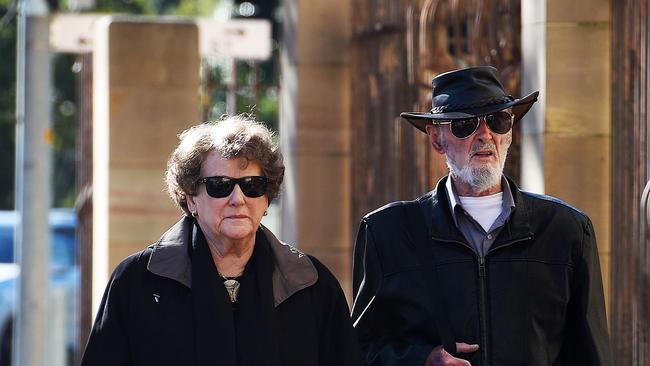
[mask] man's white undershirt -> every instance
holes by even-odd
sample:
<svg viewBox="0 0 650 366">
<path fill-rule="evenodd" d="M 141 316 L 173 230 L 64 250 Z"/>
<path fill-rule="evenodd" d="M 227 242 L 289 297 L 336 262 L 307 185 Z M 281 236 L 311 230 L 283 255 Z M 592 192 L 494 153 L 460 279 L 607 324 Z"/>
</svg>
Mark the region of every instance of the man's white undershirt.
<svg viewBox="0 0 650 366">
<path fill-rule="evenodd" d="M 477 197 L 459 196 L 459 198 L 461 205 L 466 212 L 471 215 L 473 219 L 481 225 L 486 232 L 489 232 L 492 225 L 502 211 L 503 191 L 492 195 Z"/>
</svg>

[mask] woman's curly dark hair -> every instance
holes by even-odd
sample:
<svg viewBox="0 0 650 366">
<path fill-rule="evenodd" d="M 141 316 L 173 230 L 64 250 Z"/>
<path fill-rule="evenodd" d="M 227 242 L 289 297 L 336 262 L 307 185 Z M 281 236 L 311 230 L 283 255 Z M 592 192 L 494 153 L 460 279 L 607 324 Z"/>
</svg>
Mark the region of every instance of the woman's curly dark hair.
<svg viewBox="0 0 650 366">
<path fill-rule="evenodd" d="M 182 132 L 179 136 L 180 142 L 168 160 L 165 178 L 168 193 L 172 199 L 187 215 L 191 214 L 188 209 L 186 195 L 195 195 L 195 182 L 200 176 L 202 162 L 210 152 L 215 151 L 227 159 L 241 158 L 258 163 L 262 170 L 262 174 L 269 179 L 266 196 L 270 202 L 277 198 L 284 175 L 284 168 L 282 155 L 277 145 L 273 140 L 273 133 L 261 123 L 246 115 L 229 116 L 225 115 L 217 121 L 204 123 L 192 127 Z"/>
</svg>

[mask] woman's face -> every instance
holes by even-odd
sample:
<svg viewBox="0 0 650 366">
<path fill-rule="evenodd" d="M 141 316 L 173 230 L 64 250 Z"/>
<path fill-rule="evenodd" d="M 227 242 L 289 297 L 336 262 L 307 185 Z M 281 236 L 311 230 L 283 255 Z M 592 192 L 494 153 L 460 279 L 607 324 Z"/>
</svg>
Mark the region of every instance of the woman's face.
<svg viewBox="0 0 650 366">
<path fill-rule="evenodd" d="M 199 184 L 196 189 L 196 195 L 187 197 L 188 207 L 190 211 L 198 214 L 197 221 L 209 243 L 221 243 L 254 240 L 255 233 L 268 206 L 268 200 L 266 195 L 255 198 L 248 197 L 244 195 L 239 185 L 235 185 L 233 190 L 228 196 L 221 198 L 214 198 L 207 194 L 205 184 Z M 258 163 L 241 158 L 226 159 L 213 150 L 204 160 L 201 167 L 201 177 L 222 176 L 237 178 L 251 176 L 262 176 L 262 170 Z"/>
</svg>

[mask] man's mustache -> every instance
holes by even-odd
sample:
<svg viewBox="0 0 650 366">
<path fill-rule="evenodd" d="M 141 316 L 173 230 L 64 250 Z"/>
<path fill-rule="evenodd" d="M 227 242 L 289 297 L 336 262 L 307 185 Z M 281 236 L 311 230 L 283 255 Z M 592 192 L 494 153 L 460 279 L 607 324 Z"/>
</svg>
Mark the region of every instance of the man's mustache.
<svg viewBox="0 0 650 366">
<path fill-rule="evenodd" d="M 491 150 L 495 151 L 497 146 L 493 143 L 478 143 L 474 145 L 473 145 L 470 152 L 470 157 L 479 151 L 484 150 Z"/>
</svg>

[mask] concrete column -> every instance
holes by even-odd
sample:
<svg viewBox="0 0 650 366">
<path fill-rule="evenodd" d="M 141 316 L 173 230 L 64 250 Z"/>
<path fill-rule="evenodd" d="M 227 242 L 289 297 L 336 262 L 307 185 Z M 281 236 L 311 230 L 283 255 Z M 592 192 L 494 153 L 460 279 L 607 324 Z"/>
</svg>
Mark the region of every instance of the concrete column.
<svg viewBox="0 0 650 366">
<path fill-rule="evenodd" d="M 318 257 L 334 272 L 348 295 L 351 291 L 351 266 L 350 189 L 350 128 L 349 49 L 351 34 L 350 18 L 351 4 L 348 0 L 334 0 L 327 2 L 316 2 L 305 0 L 284 0 L 285 41 L 282 56 L 282 91 L 280 121 L 280 131 L 283 152 L 286 158 L 287 172 L 283 203 L 282 238 L 295 243 L 303 250 Z"/>
<path fill-rule="evenodd" d="M 178 141 L 177 136 L 182 130 L 200 121 L 199 95 L 199 65 L 198 32 L 196 25 L 188 23 L 158 22 L 108 18 L 99 25 L 95 36 L 93 100 L 93 275 L 93 313 L 97 309 L 108 277 L 116 265 L 129 254 L 143 249 L 155 240 L 181 216 L 180 210 L 175 208 L 166 194 L 163 179 L 166 162 Z"/>
<path fill-rule="evenodd" d="M 545 181 L 547 192 L 564 199 L 585 211 L 593 221 L 597 235 L 606 294 L 609 295 L 610 252 L 611 120 L 611 57 L 611 5 L 610 0 L 581 0 L 568 2 L 560 0 L 553 0 L 547 2 L 547 91 L 545 148 Z"/>
<path fill-rule="evenodd" d="M 13 365 L 37 366 L 46 364 L 47 338 L 48 309 L 51 305 L 47 298 L 48 282 L 49 235 L 48 214 L 51 204 L 51 189 L 47 183 L 51 181 L 52 124 L 51 111 L 52 76 L 51 57 L 48 47 L 49 34 L 47 5 L 39 1 L 20 1 L 18 5 L 17 71 L 16 96 L 16 185 L 15 198 L 18 222 L 15 234 L 15 249 L 16 261 L 22 270 L 18 278 L 16 298 L 18 307 L 14 326 Z"/>
<path fill-rule="evenodd" d="M 529 191 L 539 193 L 544 193 L 544 141 L 546 105 L 546 0 L 523 0 L 521 5 L 522 17 L 521 23 L 522 75 L 521 85 L 522 95 L 538 90 L 540 91 L 538 101 L 521 122 L 521 187 Z"/>
<path fill-rule="evenodd" d="M 610 248 L 611 126 L 611 74 L 610 41 L 611 5 L 610 0 L 578 0 L 569 2 L 560 0 L 533 1 L 525 0 L 522 4 L 524 16 L 522 23 L 523 32 L 522 43 L 524 51 L 524 80 L 544 80 L 538 83 L 543 97 L 534 115 L 543 114 L 529 130 L 534 130 L 529 136 L 535 136 L 532 144 L 525 140 L 522 146 L 535 149 L 533 154 L 541 154 L 530 159 L 524 155 L 521 165 L 536 164 L 541 157 L 543 166 L 543 188 L 546 193 L 560 198 L 586 212 L 593 221 L 598 241 L 606 297 L 609 298 Z M 533 53 L 537 50 L 537 58 L 527 57 L 527 50 Z"/>
</svg>

